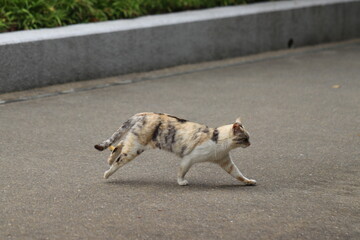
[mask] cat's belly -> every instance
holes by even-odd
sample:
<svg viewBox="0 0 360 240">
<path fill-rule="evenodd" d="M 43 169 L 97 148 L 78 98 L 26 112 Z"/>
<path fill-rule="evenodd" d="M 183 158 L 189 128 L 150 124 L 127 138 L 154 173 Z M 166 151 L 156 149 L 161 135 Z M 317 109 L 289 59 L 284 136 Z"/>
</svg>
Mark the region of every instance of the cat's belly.
<svg viewBox="0 0 360 240">
<path fill-rule="evenodd" d="M 220 146 L 213 141 L 209 140 L 198 146 L 194 148 L 194 149 L 189 155 L 195 162 L 214 161 L 224 158 L 228 153 L 228 151 L 223 151 Z"/>
</svg>

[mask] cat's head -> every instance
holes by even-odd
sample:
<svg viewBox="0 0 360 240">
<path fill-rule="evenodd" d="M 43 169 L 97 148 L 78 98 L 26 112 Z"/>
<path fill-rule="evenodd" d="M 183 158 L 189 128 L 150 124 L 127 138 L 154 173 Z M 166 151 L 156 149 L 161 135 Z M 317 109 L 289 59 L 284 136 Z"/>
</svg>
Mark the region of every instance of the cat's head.
<svg viewBox="0 0 360 240">
<path fill-rule="evenodd" d="M 232 136 L 233 134 L 232 140 L 235 145 L 235 146 L 239 146 L 245 148 L 249 146 L 250 146 L 249 135 L 249 134 L 244 128 L 241 122 L 240 118 L 237 118 L 235 122 L 232 126 Z"/>
</svg>

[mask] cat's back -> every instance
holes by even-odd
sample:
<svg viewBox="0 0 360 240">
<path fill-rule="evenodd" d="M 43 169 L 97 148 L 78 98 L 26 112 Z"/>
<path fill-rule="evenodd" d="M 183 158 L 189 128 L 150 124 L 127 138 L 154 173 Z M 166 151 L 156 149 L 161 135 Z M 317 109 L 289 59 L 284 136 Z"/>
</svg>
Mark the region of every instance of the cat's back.
<svg viewBox="0 0 360 240">
<path fill-rule="evenodd" d="M 209 135 L 212 129 L 205 125 L 198 123 L 189 121 L 185 119 L 172 115 L 165 113 L 143 112 L 144 113 L 139 113 L 134 116 L 143 117 L 143 125 L 151 129 L 155 127 L 155 131 L 157 127 L 159 131 L 162 130 L 171 129 L 176 132 L 180 136 L 184 137 L 189 136 L 195 137 L 201 135 Z"/>
</svg>

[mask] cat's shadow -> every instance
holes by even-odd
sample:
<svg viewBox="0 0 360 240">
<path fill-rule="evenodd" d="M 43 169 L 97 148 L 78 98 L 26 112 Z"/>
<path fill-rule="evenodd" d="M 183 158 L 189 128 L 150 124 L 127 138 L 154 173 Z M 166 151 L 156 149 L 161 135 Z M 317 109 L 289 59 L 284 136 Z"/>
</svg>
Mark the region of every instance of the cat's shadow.
<svg viewBox="0 0 360 240">
<path fill-rule="evenodd" d="M 181 186 L 176 183 L 176 181 L 156 181 L 152 180 L 134 179 L 113 179 L 115 180 L 106 181 L 105 184 L 128 188 L 136 188 L 140 189 L 144 188 L 153 189 L 165 189 L 163 190 L 169 189 L 173 190 L 177 189 L 179 190 L 196 191 L 219 190 L 243 190 L 241 191 L 247 190 L 254 189 L 254 186 L 244 185 L 240 183 L 228 184 L 221 184 L 221 185 L 213 183 L 207 183 L 201 182 L 201 183 L 194 181 L 190 182 L 188 186 Z"/>
</svg>

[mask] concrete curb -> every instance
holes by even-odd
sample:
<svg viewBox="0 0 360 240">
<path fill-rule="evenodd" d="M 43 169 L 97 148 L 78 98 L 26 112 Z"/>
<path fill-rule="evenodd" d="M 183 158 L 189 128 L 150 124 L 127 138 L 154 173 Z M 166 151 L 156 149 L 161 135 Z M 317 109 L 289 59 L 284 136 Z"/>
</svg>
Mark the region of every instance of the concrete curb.
<svg viewBox="0 0 360 240">
<path fill-rule="evenodd" d="M 360 19 L 357 15 L 360 11 L 360 0 L 295 0 L 291 1 L 272 2 L 242 6 L 228 7 L 143 17 L 131 20 L 122 20 L 89 24 L 83 24 L 53 29 L 46 29 L 0 34 L 0 93 L 15 91 L 61 83 L 113 76 L 127 73 L 148 71 L 178 65 L 247 55 L 261 52 L 337 41 L 360 37 Z"/>
</svg>

